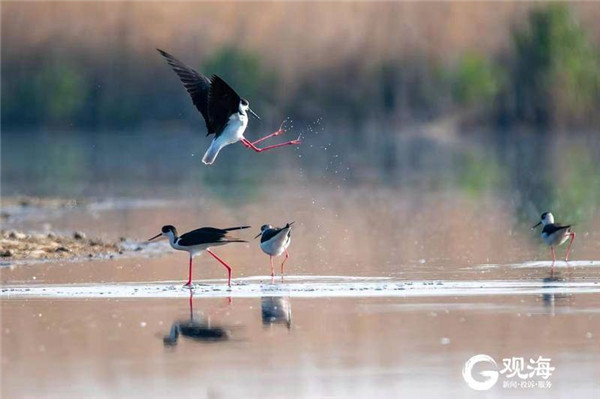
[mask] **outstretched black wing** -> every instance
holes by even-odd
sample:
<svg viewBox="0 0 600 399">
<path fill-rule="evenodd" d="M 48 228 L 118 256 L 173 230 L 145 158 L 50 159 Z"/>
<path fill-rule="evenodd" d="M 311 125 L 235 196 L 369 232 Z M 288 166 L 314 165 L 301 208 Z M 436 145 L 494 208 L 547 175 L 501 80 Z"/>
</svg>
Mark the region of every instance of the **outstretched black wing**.
<svg viewBox="0 0 600 399">
<path fill-rule="evenodd" d="M 250 226 L 241 226 L 232 228 L 222 229 L 207 227 L 194 230 L 184 234 L 178 239 L 178 244 L 184 246 L 192 246 L 202 244 L 206 244 L 222 242 L 246 242 L 237 238 L 228 236 L 228 231 L 247 228 Z"/>
<path fill-rule="evenodd" d="M 191 97 L 194 104 L 203 116 L 208 130 L 207 136 L 214 132 L 209 116 L 208 107 L 208 98 L 211 82 L 208 78 L 199 73 L 163 50 L 157 49 L 162 56 L 166 59 L 168 63 L 176 73 Z"/>
<path fill-rule="evenodd" d="M 241 98 L 226 82 L 217 75 L 213 75 L 210 80 L 211 84 L 208 96 L 208 114 L 215 133 L 217 137 L 219 136 L 228 122 L 230 115 L 238 112 Z"/>
</svg>

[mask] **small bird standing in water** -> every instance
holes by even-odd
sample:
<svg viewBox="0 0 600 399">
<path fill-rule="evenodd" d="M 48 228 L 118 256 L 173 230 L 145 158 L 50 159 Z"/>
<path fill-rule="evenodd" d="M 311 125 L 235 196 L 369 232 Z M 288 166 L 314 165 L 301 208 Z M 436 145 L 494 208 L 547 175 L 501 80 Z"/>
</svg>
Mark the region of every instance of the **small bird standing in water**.
<svg viewBox="0 0 600 399">
<path fill-rule="evenodd" d="M 171 247 L 177 250 L 185 251 L 189 253 L 189 274 L 188 281 L 184 286 L 191 286 L 192 280 L 193 257 L 205 251 L 211 255 L 227 269 L 228 273 L 228 285 L 231 286 L 231 279 L 232 271 L 231 267 L 210 250 L 211 247 L 219 246 L 232 243 L 248 242 L 228 235 L 230 231 L 246 229 L 251 226 L 241 226 L 222 229 L 207 227 L 200 228 L 186 233 L 179 237 L 176 228 L 170 225 L 162 226 L 161 232 L 148 240 L 151 241 L 160 237 L 164 237 L 168 238 Z"/>
<path fill-rule="evenodd" d="M 216 135 L 201 161 L 208 166 L 214 162 L 219 152 L 223 147 L 241 141 L 244 146 L 259 153 L 268 150 L 288 145 L 298 145 L 302 142 L 298 139 L 261 148 L 255 146 L 261 142 L 269 138 L 283 134 L 285 130 L 281 127 L 275 132 L 253 142 L 246 139 L 244 135 L 248 122 L 248 112 L 259 120 L 260 118 L 250 109 L 248 100 L 240 97 L 220 76 L 213 75 L 210 79 L 194 70 L 163 50 L 157 49 L 179 77 L 191 97 L 194 104 L 204 118 L 209 135 Z"/>
<path fill-rule="evenodd" d="M 541 225 L 543 225 L 542 233 L 541 236 L 545 243 L 550 246 L 553 260 L 552 266 L 556 260 L 555 251 L 555 247 L 564 244 L 570 237 L 570 242 L 566 251 L 565 262 L 567 262 L 573 242 L 576 234 L 570 230 L 571 225 L 566 225 L 564 226 L 554 222 L 554 217 L 552 213 L 548 212 L 544 212 L 541 216 L 541 221 L 532 227 L 532 230 Z"/>
<path fill-rule="evenodd" d="M 281 274 L 283 278 L 284 265 L 289 257 L 289 254 L 287 250 L 291 242 L 291 226 L 294 222 L 286 223 L 286 226 L 279 228 L 275 228 L 268 224 L 261 227 L 261 232 L 255 238 L 261 237 L 260 246 L 263 252 L 264 252 L 270 256 L 271 272 L 271 277 L 274 278 L 274 270 L 273 257 L 281 255 L 285 252 L 285 258 L 281 265 Z"/>
</svg>

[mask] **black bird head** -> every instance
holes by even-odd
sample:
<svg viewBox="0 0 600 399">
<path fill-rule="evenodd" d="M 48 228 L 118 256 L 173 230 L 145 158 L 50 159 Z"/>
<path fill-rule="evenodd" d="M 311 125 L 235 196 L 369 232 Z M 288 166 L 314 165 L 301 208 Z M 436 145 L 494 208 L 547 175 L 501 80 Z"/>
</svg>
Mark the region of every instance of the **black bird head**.
<svg viewBox="0 0 600 399">
<path fill-rule="evenodd" d="M 532 230 L 539 226 L 543 224 L 545 227 L 545 225 L 554 223 L 554 218 L 552 213 L 550 212 L 545 212 L 541 214 L 540 219 L 540 220 L 536 225 L 532 226 Z"/>
<path fill-rule="evenodd" d="M 243 111 L 247 111 L 248 112 L 257 119 L 259 120 L 261 119 L 249 106 L 249 101 L 243 98 L 241 98 L 240 101 L 240 107 Z"/>
<path fill-rule="evenodd" d="M 266 224 L 261 226 L 261 231 L 258 235 L 254 237 L 255 239 L 261 236 L 264 231 L 268 229 L 270 229 L 273 227 L 269 224 Z"/>
<path fill-rule="evenodd" d="M 171 225 L 166 225 L 164 226 L 163 226 L 160 233 L 153 237 L 147 241 L 151 241 L 158 238 L 162 236 L 167 237 L 167 238 L 172 235 L 177 238 L 177 231 L 175 227 Z"/>
</svg>

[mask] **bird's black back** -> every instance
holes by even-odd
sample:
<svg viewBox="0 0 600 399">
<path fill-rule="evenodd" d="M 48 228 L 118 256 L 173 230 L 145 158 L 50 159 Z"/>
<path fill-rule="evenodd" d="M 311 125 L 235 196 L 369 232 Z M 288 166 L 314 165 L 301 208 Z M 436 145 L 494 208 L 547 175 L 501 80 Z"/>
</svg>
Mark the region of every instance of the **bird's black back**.
<svg viewBox="0 0 600 399">
<path fill-rule="evenodd" d="M 224 229 L 220 229 L 211 227 L 205 227 L 191 231 L 182 235 L 177 242 L 179 245 L 186 246 L 192 246 L 202 244 L 206 244 L 222 242 L 246 242 L 234 237 L 228 236 L 229 231 L 244 229 L 251 227 L 249 226 L 239 226 Z"/>
<path fill-rule="evenodd" d="M 273 228 L 264 230 L 261 237 L 261 243 L 268 241 L 279 234 L 281 232 L 285 229 L 289 227 L 289 225 L 287 225 L 281 228 Z M 289 230 L 287 235 L 291 235 L 291 230 Z"/>
<path fill-rule="evenodd" d="M 208 95 L 208 113 L 217 138 L 220 135 L 227 124 L 231 115 L 238 112 L 241 99 L 239 95 L 222 79 L 218 75 L 213 75 L 210 81 L 211 83 Z"/>
<path fill-rule="evenodd" d="M 571 225 L 566 225 L 564 226 L 557 223 L 552 223 L 554 224 L 549 224 L 544 226 L 542 232 L 547 234 L 550 235 L 560 230 L 562 230 L 567 229 L 571 227 Z"/>
</svg>

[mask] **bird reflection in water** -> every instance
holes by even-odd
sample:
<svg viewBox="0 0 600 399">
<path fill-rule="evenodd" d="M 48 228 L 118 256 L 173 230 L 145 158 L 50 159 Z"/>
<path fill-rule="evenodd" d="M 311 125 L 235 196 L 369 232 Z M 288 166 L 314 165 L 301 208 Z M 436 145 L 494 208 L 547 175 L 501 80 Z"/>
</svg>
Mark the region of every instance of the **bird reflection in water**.
<svg viewBox="0 0 600 399">
<path fill-rule="evenodd" d="M 193 292 L 190 288 L 189 307 L 190 315 L 188 320 L 175 321 L 172 325 L 169 334 L 163 337 L 163 341 L 164 345 L 169 347 L 176 346 L 180 335 L 191 339 L 195 341 L 214 342 L 227 341 L 230 337 L 230 332 L 225 328 L 211 325 L 210 316 L 204 319 L 200 316 L 200 320 L 194 317 L 193 302 Z"/>
<path fill-rule="evenodd" d="M 262 322 L 264 327 L 280 324 L 287 326 L 288 330 L 291 328 L 292 317 L 291 316 L 291 305 L 289 297 L 261 297 L 261 313 Z"/>
<path fill-rule="evenodd" d="M 543 303 L 549 314 L 553 317 L 556 313 L 556 307 L 557 301 L 561 305 L 570 305 L 568 300 L 571 296 L 570 294 L 560 293 L 551 293 L 546 293 L 542 294 Z M 556 287 L 556 283 L 563 283 L 567 281 L 567 279 L 553 269 L 552 268 L 548 277 L 543 278 L 542 283 L 542 289 L 550 289 Z"/>
</svg>

